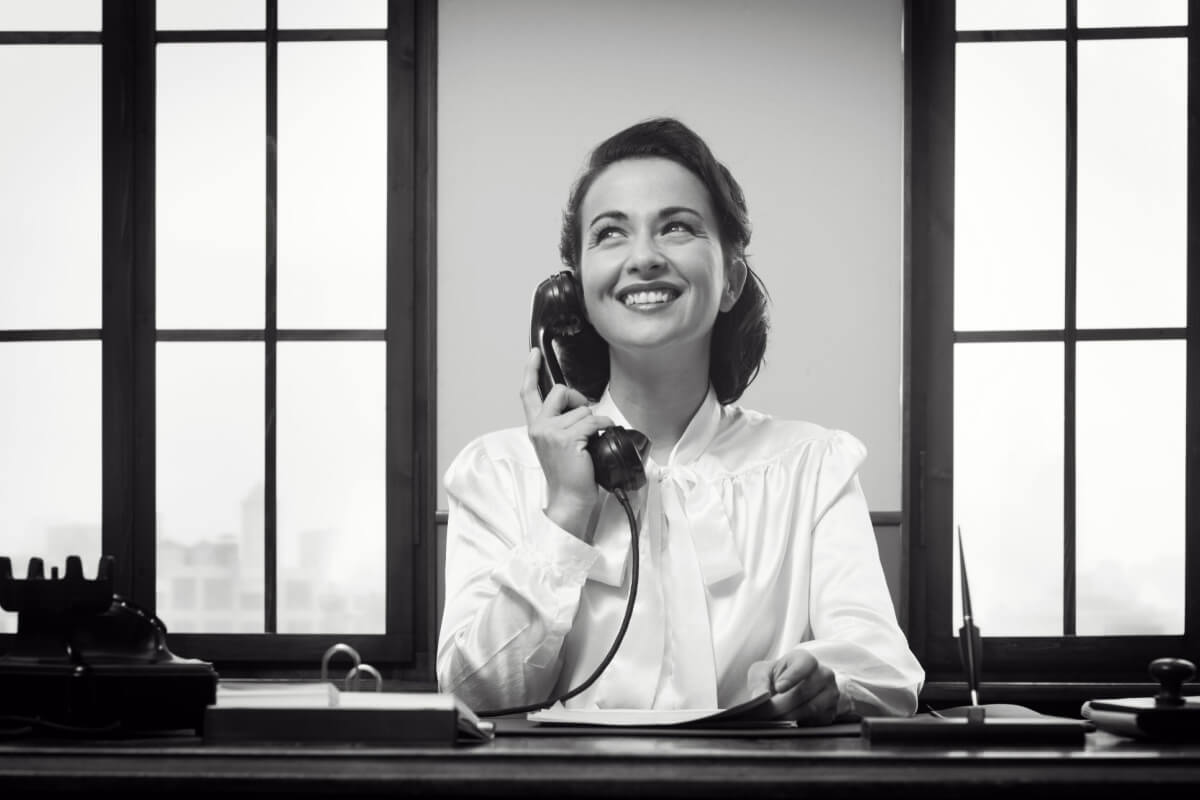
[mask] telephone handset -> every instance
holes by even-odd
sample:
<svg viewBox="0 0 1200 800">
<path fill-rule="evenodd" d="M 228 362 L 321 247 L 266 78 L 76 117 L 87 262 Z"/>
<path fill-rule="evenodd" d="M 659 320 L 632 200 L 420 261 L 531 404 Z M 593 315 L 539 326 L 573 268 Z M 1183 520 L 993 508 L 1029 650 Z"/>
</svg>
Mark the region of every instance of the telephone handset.
<svg viewBox="0 0 1200 800">
<path fill-rule="evenodd" d="M 542 356 L 539 377 L 539 389 L 543 400 L 554 383 L 567 383 L 554 343 L 557 339 L 578 336 L 586 332 L 596 336 L 586 319 L 578 278 L 573 271 L 563 270 L 542 281 L 534 292 L 531 320 L 530 345 L 540 349 Z M 597 484 L 611 492 L 619 488 L 626 492 L 635 491 L 645 484 L 644 460 L 651 443 L 642 432 L 610 425 L 589 438 L 587 448 L 592 460 Z"/>
<path fill-rule="evenodd" d="M 639 528 L 628 494 L 646 484 L 644 461 L 650 447 L 649 439 L 638 431 L 610 425 L 588 438 L 587 449 L 592 459 L 596 482 L 618 499 L 626 515 L 631 534 L 630 589 L 622 622 L 608 652 L 586 680 L 567 691 L 538 703 L 476 712 L 479 717 L 499 716 L 540 710 L 578 695 L 593 684 L 612 660 L 621 645 L 632 615 L 639 582 Z M 568 370 L 586 370 L 588 358 L 607 357 L 603 341 L 587 321 L 577 278 L 573 272 L 563 270 L 540 282 L 533 296 L 530 343 L 542 352 L 539 387 L 543 400 L 554 383 L 567 383 L 554 341 L 564 337 L 567 351 L 574 349 L 580 358 L 568 362 Z"/>
</svg>

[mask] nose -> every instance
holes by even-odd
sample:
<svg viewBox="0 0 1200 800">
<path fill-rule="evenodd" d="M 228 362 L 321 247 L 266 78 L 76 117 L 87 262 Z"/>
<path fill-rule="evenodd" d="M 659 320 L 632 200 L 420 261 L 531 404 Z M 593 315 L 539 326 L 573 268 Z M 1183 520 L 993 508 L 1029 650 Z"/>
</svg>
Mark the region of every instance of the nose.
<svg viewBox="0 0 1200 800">
<path fill-rule="evenodd" d="M 665 267 L 666 261 L 652 233 L 639 233 L 633 237 L 626 265 L 629 271 L 637 273 L 653 272 Z"/>
</svg>

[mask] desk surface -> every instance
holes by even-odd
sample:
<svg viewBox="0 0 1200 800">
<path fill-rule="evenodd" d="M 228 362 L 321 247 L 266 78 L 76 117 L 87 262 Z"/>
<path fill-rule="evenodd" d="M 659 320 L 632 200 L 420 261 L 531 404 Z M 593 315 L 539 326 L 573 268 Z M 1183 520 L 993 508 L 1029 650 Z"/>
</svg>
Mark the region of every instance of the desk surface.
<svg viewBox="0 0 1200 800">
<path fill-rule="evenodd" d="M 116 792 L 120 796 L 171 793 L 286 792 L 293 796 L 388 796 L 595 797 L 796 797 L 869 796 L 938 798 L 1052 794 L 1056 797 L 1136 797 L 1137 792 L 1183 789 L 1186 798 L 1200 785 L 1200 743 L 1149 745 L 1096 731 L 1079 747 L 961 747 L 874 744 L 859 738 L 705 738 L 662 736 L 549 736 L 503 735 L 488 743 L 450 747 L 266 746 L 211 746 L 192 738 L 133 742 L 0 742 L 0 791 L 7 796 Z"/>
</svg>

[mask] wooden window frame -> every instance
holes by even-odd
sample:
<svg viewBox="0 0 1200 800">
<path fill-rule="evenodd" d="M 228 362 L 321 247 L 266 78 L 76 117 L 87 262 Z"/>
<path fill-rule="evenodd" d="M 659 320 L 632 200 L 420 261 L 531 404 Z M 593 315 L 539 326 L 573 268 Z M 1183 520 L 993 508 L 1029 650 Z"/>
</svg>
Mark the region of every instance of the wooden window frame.
<svg viewBox="0 0 1200 800">
<path fill-rule="evenodd" d="M 388 680 L 426 684 L 433 680 L 436 533 L 435 418 L 436 48 L 437 0 L 388 0 L 388 28 L 376 30 L 279 30 L 277 0 L 264 0 L 266 23 L 262 30 L 156 31 L 154 0 L 104 0 L 101 32 L 0 33 L 0 43 L 101 44 L 102 71 L 102 329 L 0 331 L 0 341 L 102 340 L 102 553 L 116 557 L 115 592 L 151 611 L 155 609 L 156 535 L 155 510 L 155 350 L 158 341 L 262 341 L 265 347 L 265 634 L 170 634 L 169 645 L 176 654 L 212 661 L 223 675 L 316 675 L 325 649 L 335 642 L 349 643 Z M 386 341 L 386 634 L 275 634 L 275 348 L 277 341 Z M 275 204 L 276 176 L 275 136 L 278 41 L 387 40 L 387 269 L 385 330 L 279 330 L 276 324 Z M 266 315 L 260 330 L 161 330 L 155 324 L 155 68 L 157 43 L 182 42 L 265 42 L 266 55 Z"/>
<path fill-rule="evenodd" d="M 1115 330 L 1076 329 L 1075 314 L 1076 47 L 1078 40 L 1178 36 L 1188 39 L 1188 153 L 1200 154 L 1197 91 L 1200 86 L 1196 31 L 1200 21 L 1200 1 L 1188 0 L 1190 25 L 1171 28 L 1078 29 L 1075 0 L 1065 0 L 1067 27 L 1053 30 L 955 32 L 955 2 L 907 0 L 905 4 L 905 179 L 903 496 L 909 638 L 931 681 L 963 681 L 957 639 L 952 633 L 953 351 L 955 341 L 1063 341 L 1065 346 L 1064 523 L 1064 635 L 1053 637 L 986 637 L 986 621 L 979 621 L 984 633 L 983 678 L 1001 683 L 1042 682 L 1111 684 L 1146 683 L 1148 662 L 1163 655 L 1196 658 L 1200 651 L 1200 544 L 1197 485 L 1200 425 L 1195 398 L 1200 397 L 1200 349 L 1196 337 L 1200 324 L 1200 251 L 1195 215 L 1199 159 L 1189 156 L 1187 166 L 1187 328 Z M 1074 343 L 1081 340 L 1178 339 L 1187 342 L 1186 482 L 1185 632 L 1178 636 L 1082 636 L 1074 634 Z M 1066 317 L 1061 331 L 954 333 L 953 312 L 955 65 L 956 41 L 1066 41 L 1066 181 L 1065 223 Z"/>
</svg>

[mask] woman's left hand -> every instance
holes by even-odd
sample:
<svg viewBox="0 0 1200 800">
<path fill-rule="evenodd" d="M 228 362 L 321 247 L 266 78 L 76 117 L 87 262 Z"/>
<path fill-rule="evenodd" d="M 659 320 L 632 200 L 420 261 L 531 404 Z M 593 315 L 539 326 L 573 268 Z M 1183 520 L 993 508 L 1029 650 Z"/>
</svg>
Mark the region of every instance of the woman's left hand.
<svg viewBox="0 0 1200 800">
<path fill-rule="evenodd" d="M 770 702 L 775 711 L 774 718 L 785 720 L 794 720 L 803 725 L 827 725 L 833 722 L 837 714 L 839 692 L 833 671 L 819 662 L 817 658 L 804 649 L 796 649 L 776 660 L 754 662 L 748 671 L 748 685 L 751 698 L 769 691 L 773 696 Z"/>
</svg>

